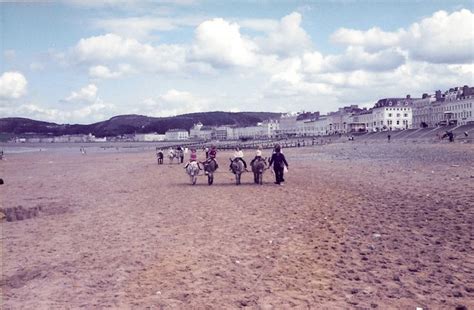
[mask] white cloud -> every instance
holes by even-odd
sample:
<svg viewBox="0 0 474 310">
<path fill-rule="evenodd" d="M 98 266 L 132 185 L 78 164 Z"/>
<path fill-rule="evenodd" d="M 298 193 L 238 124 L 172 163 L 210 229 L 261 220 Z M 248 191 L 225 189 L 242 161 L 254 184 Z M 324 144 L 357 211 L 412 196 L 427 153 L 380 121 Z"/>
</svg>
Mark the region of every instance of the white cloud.
<svg viewBox="0 0 474 310">
<path fill-rule="evenodd" d="M 311 40 L 309 36 L 301 26 L 302 17 L 300 13 L 294 12 L 282 18 L 277 27 L 267 34 L 268 36 L 258 39 L 260 49 L 268 53 L 274 53 L 285 56 L 290 55 L 294 55 L 311 48 Z"/>
<path fill-rule="evenodd" d="M 12 71 L 10 72 L 4 72 L 0 77 L 0 98 L 7 99 L 16 99 L 21 97 L 26 94 L 28 82 L 27 81 L 23 74 L 19 72 Z"/>
<path fill-rule="evenodd" d="M 279 23 L 277 20 L 271 19 L 241 19 L 236 22 L 243 28 L 246 28 L 251 29 L 257 31 L 267 32 L 271 32 L 277 30 Z"/>
<path fill-rule="evenodd" d="M 436 12 L 430 17 L 425 18 L 418 22 L 411 25 L 406 29 L 400 29 L 395 32 L 385 32 L 377 27 L 372 28 L 366 31 L 342 28 L 335 32 L 331 37 L 333 42 L 345 44 L 353 46 L 362 46 L 366 50 L 370 52 L 378 51 L 389 48 L 399 48 L 407 51 L 409 56 L 415 60 L 427 61 L 433 63 L 446 63 L 450 64 L 471 63 L 474 59 L 474 14 L 469 10 L 463 9 L 450 14 L 445 11 L 440 11 Z"/>
<path fill-rule="evenodd" d="M 350 46 L 347 49 L 345 54 L 341 55 L 330 55 L 325 58 L 325 65 L 329 71 L 352 71 L 356 70 L 379 71 L 386 71 L 395 69 L 405 62 L 405 58 L 400 51 L 393 48 L 379 51 L 375 53 L 367 53 L 363 48 Z"/>
<path fill-rule="evenodd" d="M 355 30 L 353 29 L 341 28 L 331 35 L 331 41 L 335 43 L 339 43 L 347 45 L 359 46 L 363 46 L 366 50 L 371 51 L 376 51 L 387 48 L 397 46 L 400 40 L 400 34 L 404 32 L 401 30 L 398 32 L 385 32 L 378 28 L 377 26 L 366 31 Z"/>
<path fill-rule="evenodd" d="M 98 88 L 95 84 L 89 84 L 78 91 L 74 91 L 64 100 L 71 102 L 83 102 L 90 103 L 96 101 Z"/>
<path fill-rule="evenodd" d="M 127 64 L 120 64 L 117 69 L 117 71 L 112 71 L 106 66 L 100 65 L 94 66 L 89 68 L 89 75 L 91 78 L 102 79 L 114 79 L 119 78 L 125 75 L 125 74 L 133 72 L 133 70 L 131 66 Z"/>
<path fill-rule="evenodd" d="M 242 66 L 247 67 L 257 65 L 257 45 L 249 39 L 241 35 L 238 24 L 229 22 L 221 18 L 216 18 L 202 23 L 195 29 L 195 40 L 191 50 L 191 59 L 208 62 L 216 66 Z"/>
<path fill-rule="evenodd" d="M 175 89 L 171 89 L 155 98 L 147 98 L 142 101 L 150 115 L 157 116 L 169 116 L 196 112 L 207 111 L 210 107 L 211 101 L 203 97 L 194 95 L 186 91 L 180 91 Z"/>
<path fill-rule="evenodd" d="M 202 17 L 194 16 L 174 17 L 176 18 L 166 17 L 144 16 L 139 17 L 115 18 L 103 19 L 99 19 L 94 22 L 94 25 L 99 28 L 103 29 L 107 32 L 116 34 L 126 38 L 133 38 L 139 40 L 151 40 L 155 39 L 155 32 L 171 31 L 181 27 L 196 26 L 205 19 Z"/>
<path fill-rule="evenodd" d="M 185 57 L 185 52 L 184 48 L 178 45 L 168 45 L 164 44 L 155 46 L 141 43 L 135 39 L 125 38 L 115 34 L 105 34 L 105 35 L 90 37 L 85 39 L 81 39 L 74 48 L 74 55 L 79 62 L 92 63 L 103 63 L 121 61 L 130 62 L 138 66 L 147 71 L 177 71 L 184 65 Z"/>
<path fill-rule="evenodd" d="M 472 63 L 474 59 L 474 14 L 466 9 L 449 14 L 444 11 L 439 11 L 435 13 L 430 17 L 424 19 L 418 23 L 413 23 L 406 34 L 401 37 L 403 47 L 407 48 L 414 59 L 428 61 L 434 63 Z"/>
<path fill-rule="evenodd" d="M 115 109 L 113 105 L 105 103 L 100 99 L 89 105 L 76 109 L 69 110 L 45 107 L 34 103 L 23 104 L 11 111 L 6 111 L 4 112 L 16 116 L 20 115 L 24 117 L 29 117 L 33 119 L 49 121 L 60 123 L 83 123 L 87 124 L 96 121 L 101 121 L 114 115 Z"/>
</svg>

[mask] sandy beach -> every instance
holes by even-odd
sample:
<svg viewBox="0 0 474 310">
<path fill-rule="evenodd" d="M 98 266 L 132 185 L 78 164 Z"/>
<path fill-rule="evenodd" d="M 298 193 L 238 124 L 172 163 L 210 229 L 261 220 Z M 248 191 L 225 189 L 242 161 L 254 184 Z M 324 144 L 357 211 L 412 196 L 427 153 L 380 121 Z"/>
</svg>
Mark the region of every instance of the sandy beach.
<svg viewBox="0 0 474 310">
<path fill-rule="evenodd" d="M 192 186 L 181 164 L 158 165 L 152 148 L 128 152 L 98 148 L 83 155 L 79 152 L 63 152 L 58 149 L 39 152 L 21 152 L 7 155 L 0 163 L 0 176 L 6 183 L 0 186 L 1 210 L 20 207 L 29 215 L 1 222 L 2 258 L 2 305 L 4 309 L 72 309 L 76 308 L 155 309 L 372 309 L 455 309 L 474 309 L 474 145 L 467 143 L 416 143 L 400 140 L 393 143 L 357 141 L 283 150 L 290 165 L 284 186 L 273 185 L 273 175 L 267 170 L 262 187 L 254 184 L 251 173 L 243 174 L 242 185 L 236 186 L 228 167 L 229 152 L 219 152 L 220 166 L 212 186 L 208 186 L 204 176 L 199 177 L 197 185 Z M 246 149 L 245 154 L 248 163 L 254 154 Z"/>
</svg>

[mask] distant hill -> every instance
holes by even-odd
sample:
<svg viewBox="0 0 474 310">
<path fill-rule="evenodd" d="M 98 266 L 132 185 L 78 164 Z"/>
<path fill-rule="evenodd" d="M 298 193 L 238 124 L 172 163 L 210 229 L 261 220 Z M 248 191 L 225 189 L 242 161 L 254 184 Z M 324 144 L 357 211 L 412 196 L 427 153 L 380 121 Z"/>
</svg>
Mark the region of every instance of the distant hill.
<svg viewBox="0 0 474 310">
<path fill-rule="evenodd" d="M 205 112 L 186 114 L 170 117 L 151 117 L 139 115 L 127 115 L 115 116 L 108 120 L 87 125 L 71 124 L 59 124 L 40 121 L 24 118 L 0 118 L 0 137 L 32 134 L 37 135 L 49 135 L 56 136 L 70 134 L 87 134 L 91 133 L 97 137 L 112 136 L 135 133 L 146 133 L 155 132 L 163 134 L 169 129 L 180 128 L 189 130 L 195 123 L 200 122 L 205 125 L 212 126 L 226 125 L 247 126 L 255 125 L 259 122 L 269 119 L 274 119 L 279 117 L 281 113 L 261 112 L 239 112 L 235 113 L 227 112 Z"/>
</svg>

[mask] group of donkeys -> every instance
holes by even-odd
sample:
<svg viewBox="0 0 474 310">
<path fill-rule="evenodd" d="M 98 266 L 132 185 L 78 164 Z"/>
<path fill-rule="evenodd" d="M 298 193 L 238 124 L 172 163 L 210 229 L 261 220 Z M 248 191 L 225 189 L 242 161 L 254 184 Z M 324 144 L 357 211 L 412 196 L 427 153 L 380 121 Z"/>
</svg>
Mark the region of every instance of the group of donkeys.
<svg viewBox="0 0 474 310">
<path fill-rule="evenodd" d="M 251 164 L 251 168 L 254 175 L 254 183 L 262 185 L 263 183 L 263 174 L 266 168 L 267 164 L 266 159 L 261 158 L 254 160 Z M 208 184 L 212 186 L 214 179 L 214 172 L 217 170 L 218 166 L 215 160 L 212 158 L 200 163 L 203 165 L 203 169 L 208 178 Z M 242 161 L 237 158 L 235 159 L 230 159 L 231 163 L 230 165 L 231 169 L 235 176 L 236 185 L 241 185 L 241 176 L 246 170 Z M 186 171 L 190 178 L 191 184 L 196 185 L 197 177 L 201 169 L 198 162 L 191 162 L 186 166 Z"/>
<path fill-rule="evenodd" d="M 187 165 L 186 170 L 187 174 L 190 176 L 191 184 L 196 185 L 197 177 L 202 169 L 208 177 L 208 184 L 212 186 L 214 179 L 214 173 L 218 167 L 217 162 L 211 158 L 203 162 L 191 162 Z M 264 171 L 267 167 L 267 162 L 266 158 L 258 158 L 251 163 L 251 168 L 254 175 L 254 182 L 257 184 L 263 184 L 263 175 Z M 241 185 L 241 176 L 246 170 L 242 161 L 238 159 L 231 160 L 231 170 L 235 175 L 236 185 Z M 183 155 L 182 150 L 170 150 L 168 157 L 171 165 L 176 157 L 178 163 L 182 162 Z M 164 154 L 162 150 L 157 149 L 156 156 L 157 156 L 158 164 L 163 164 Z M 201 164 L 203 168 L 199 165 Z"/>
</svg>

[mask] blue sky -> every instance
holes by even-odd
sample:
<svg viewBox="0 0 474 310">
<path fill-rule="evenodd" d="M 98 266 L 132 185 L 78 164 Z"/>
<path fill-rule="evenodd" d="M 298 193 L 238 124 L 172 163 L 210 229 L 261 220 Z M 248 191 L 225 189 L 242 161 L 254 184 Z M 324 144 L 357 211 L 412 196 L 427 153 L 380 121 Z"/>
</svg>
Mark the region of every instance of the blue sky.
<svg viewBox="0 0 474 310">
<path fill-rule="evenodd" d="M 380 98 L 410 94 L 414 97 L 455 86 L 473 85 L 474 25 L 473 5 L 471 1 L 284 1 L 225 1 L 179 0 L 148 1 L 110 0 L 105 1 L 72 0 L 66 1 L 0 2 L 0 117 L 18 116 L 63 123 L 89 123 L 106 119 L 115 115 L 132 113 L 153 116 L 166 116 L 198 111 L 218 110 L 231 111 L 314 111 L 329 112 L 350 103 L 368 107 Z"/>
</svg>

